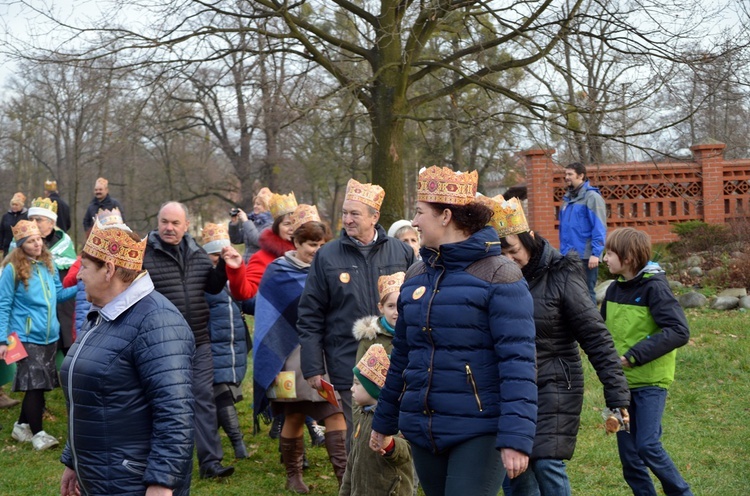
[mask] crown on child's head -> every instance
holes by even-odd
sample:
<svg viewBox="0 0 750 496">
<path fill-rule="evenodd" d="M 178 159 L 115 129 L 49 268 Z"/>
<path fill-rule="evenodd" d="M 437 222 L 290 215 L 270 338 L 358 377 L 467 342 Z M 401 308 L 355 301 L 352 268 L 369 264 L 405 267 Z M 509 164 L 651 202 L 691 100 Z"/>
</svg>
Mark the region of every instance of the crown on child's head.
<svg viewBox="0 0 750 496">
<path fill-rule="evenodd" d="M 221 252 L 222 248 L 231 244 L 227 226 L 224 224 L 207 223 L 203 228 L 201 234 L 204 250 L 210 254 Z"/>
<path fill-rule="evenodd" d="M 147 237 L 137 242 L 130 235 L 130 229 L 125 226 L 125 228 L 109 226 L 104 226 L 96 219 L 91 232 L 84 246 L 83 251 L 96 259 L 106 262 L 112 262 L 115 266 L 136 271 L 141 271 L 147 241 Z"/>
<path fill-rule="evenodd" d="M 375 399 L 379 398 L 380 389 L 384 386 L 388 369 L 390 365 L 390 360 L 382 344 L 372 344 L 354 368 L 353 372 L 367 392 Z"/>
<path fill-rule="evenodd" d="M 455 205 L 465 205 L 473 201 L 476 194 L 478 178 L 477 170 L 466 173 L 454 171 L 447 167 L 432 166 L 421 170 L 418 177 L 417 194 L 417 200 L 430 203 L 439 203 Z"/>
<path fill-rule="evenodd" d="M 293 191 L 286 195 L 272 194 L 269 205 L 271 214 L 274 219 L 280 216 L 288 214 L 294 211 L 297 206 L 297 201 Z"/>
<path fill-rule="evenodd" d="M 397 272 L 393 274 L 380 276 L 378 279 L 378 289 L 380 301 L 382 301 L 385 296 L 391 293 L 400 291 L 400 288 L 404 281 L 405 276 L 405 272 Z"/>
<path fill-rule="evenodd" d="M 291 215 L 292 224 L 291 229 L 291 233 L 307 222 L 320 222 L 321 220 L 316 206 L 304 204 L 299 204 L 294 210 Z"/>
<path fill-rule="evenodd" d="M 346 189 L 345 198 L 346 201 L 357 201 L 369 206 L 379 211 L 385 196 L 385 192 L 381 186 L 375 184 L 365 183 L 361 183 L 352 178 L 348 181 Z"/>
</svg>

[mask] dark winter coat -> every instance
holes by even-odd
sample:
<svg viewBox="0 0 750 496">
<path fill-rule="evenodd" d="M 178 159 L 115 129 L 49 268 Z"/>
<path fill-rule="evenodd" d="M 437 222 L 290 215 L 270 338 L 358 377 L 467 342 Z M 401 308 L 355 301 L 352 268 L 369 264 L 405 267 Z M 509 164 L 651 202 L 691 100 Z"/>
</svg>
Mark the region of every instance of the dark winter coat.
<svg viewBox="0 0 750 496">
<path fill-rule="evenodd" d="M 16 225 L 19 220 L 28 220 L 28 209 L 22 208 L 20 211 L 16 212 L 9 211 L 4 214 L 0 223 L 0 250 L 3 252 L 4 256 L 8 254 L 10 245 L 13 238 L 12 227 Z"/>
<path fill-rule="evenodd" d="M 375 407 L 366 407 L 362 409 L 357 407 L 354 416 L 354 430 L 351 441 L 351 447 L 347 460 L 346 469 L 338 496 L 412 496 L 414 492 L 414 472 L 410 445 L 406 440 L 397 436 L 393 438 L 395 443 L 393 451 L 387 457 L 375 452 L 369 446 Z"/>
<path fill-rule="evenodd" d="M 588 357 L 604 387 L 605 403 L 610 408 L 627 407 L 629 403 L 629 390 L 612 338 L 599 313 L 590 298 L 579 257 L 574 254 L 563 256 L 544 239 L 544 246 L 537 265 L 524 270 L 534 302 L 534 317 L 536 329 L 538 404 L 537 426 L 532 458 L 570 459 L 574 452 L 583 402 L 584 380 L 579 344 Z"/>
<path fill-rule="evenodd" d="M 72 227 L 70 211 L 70 207 L 60 196 L 58 192 L 51 192 L 48 197 L 53 201 L 57 202 L 57 218 L 56 225 L 62 230 L 66 232 Z"/>
<path fill-rule="evenodd" d="M 242 313 L 226 288 L 215 296 L 206 292 L 205 296 L 209 305 L 210 316 L 208 325 L 209 329 L 214 368 L 214 384 L 226 383 L 237 384 L 241 383 L 246 373 L 248 348 L 247 335 Z"/>
<path fill-rule="evenodd" d="M 147 485 L 160 485 L 174 489 L 175 496 L 189 495 L 192 466 L 194 427 L 192 380 L 192 361 L 195 349 L 193 335 L 181 314 L 166 298 L 156 292 L 147 274 L 137 280 L 124 292 L 98 312 L 90 311 L 86 323 L 62 364 L 61 379 L 68 411 L 68 441 L 62 453 L 61 462 L 76 472 L 82 495 L 144 495 Z"/>
<path fill-rule="evenodd" d="M 390 367 L 378 404 L 372 429 L 391 436 L 400 430 L 408 441 L 437 454 L 478 436 L 496 435 L 496 448 L 510 448 L 530 455 L 532 451 L 537 411 L 533 302 L 526 283 L 517 264 L 501 256 L 497 234 L 492 227 L 485 227 L 463 242 L 440 245 L 439 251 L 422 248 L 422 260 L 407 272 L 399 297 L 397 321 Z"/>
<path fill-rule="evenodd" d="M 85 231 L 87 231 L 93 227 L 93 219 L 100 210 L 111 210 L 116 208 L 120 211 L 122 218 L 124 224 L 125 222 L 125 213 L 119 201 L 113 198 L 108 193 L 101 201 L 94 197 L 88 206 L 83 219 L 83 226 Z"/>
<path fill-rule="evenodd" d="M 194 333 L 196 346 L 210 343 L 208 329 L 209 309 L 204 292 L 216 294 L 223 290 L 227 281 L 227 273 L 223 259 L 220 259 L 215 269 L 205 251 L 198 245 L 190 235 L 186 234 L 182 241 L 184 245 L 184 256 L 181 261 L 176 254 L 177 247 L 163 244 L 157 230 L 149 233 L 143 264 L 143 268 L 149 271 L 152 280 L 156 289 L 166 297 L 178 308 L 189 324 Z"/>
<path fill-rule="evenodd" d="M 399 240 L 387 236 L 385 230 L 377 224 L 377 238 L 366 258 L 352 239 L 343 230 L 340 238 L 324 245 L 315 255 L 299 304 L 297 327 L 302 348 L 302 372 L 306 378 L 325 374 L 327 365 L 333 386 L 339 390 L 351 388 L 358 342 L 351 333 L 354 321 L 362 317 L 378 313 L 377 303 L 379 299 L 377 284 L 379 276 L 407 270 L 414 262 L 414 252 L 412 248 Z"/>
</svg>

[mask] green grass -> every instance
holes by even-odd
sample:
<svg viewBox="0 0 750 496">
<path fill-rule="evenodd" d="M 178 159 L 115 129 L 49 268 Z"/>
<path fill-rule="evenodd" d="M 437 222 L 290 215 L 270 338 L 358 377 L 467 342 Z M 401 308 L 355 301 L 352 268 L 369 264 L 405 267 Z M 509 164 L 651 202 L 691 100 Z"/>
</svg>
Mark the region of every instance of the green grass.
<svg viewBox="0 0 750 496">
<path fill-rule="evenodd" d="M 734 496 L 750 492 L 750 363 L 750 314 L 739 312 L 721 312 L 702 310 L 688 312 L 692 335 L 690 344 L 679 350 L 676 380 L 671 388 L 664 419 L 664 445 L 697 495 Z M 586 369 L 586 393 L 577 450 L 568 467 L 574 495 L 621 496 L 630 493 L 621 476 L 615 437 L 604 434 L 601 409 L 604 405 L 601 386 L 585 359 Z M 276 443 L 267 436 L 268 426 L 263 425 L 260 435 L 252 436 L 250 403 L 246 400 L 238 404 L 247 445 L 251 454 L 250 459 L 234 461 L 228 439 L 222 434 L 226 463 L 235 464 L 236 474 L 222 482 L 198 480 L 196 466 L 193 477 L 192 494 L 197 496 L 262 495 L 290 495 L 283 489 L 285 480 L 283 467 L 280 463 Z M 10 410 L 0 410 L 0 422 L 3 426 L 0 436 L 0 495 L 29 496 L 59 494 L 59 479 L 63 468 L 59 461 L 60 449 L 35 453 L 29 444 L 20 445 L 10 438 L 10 429 L 19 412 L 16 407 Z M 324 448 L 307 448 L 312 467 L 304 473 L 312 495 L 333 495 L 337 493 L 337 485 Z M 45 430 L 63 440 L 66 434 L 65 411 L 60 389 L 47 394 L 48 406 L 57 417 L 57 421 L 45 422 Z M 20 394 L 12 393 L 12 397 L 21 398 Z M 246 399 L 251 397 L 248 385 Z"/>
</svg>

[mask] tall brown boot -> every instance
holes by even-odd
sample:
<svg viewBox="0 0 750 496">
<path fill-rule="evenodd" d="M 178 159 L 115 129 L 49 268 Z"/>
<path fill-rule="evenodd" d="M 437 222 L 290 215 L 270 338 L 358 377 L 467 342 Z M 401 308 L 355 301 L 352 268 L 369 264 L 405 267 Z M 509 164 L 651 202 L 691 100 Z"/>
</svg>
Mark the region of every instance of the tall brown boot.
<svg viewBox="0 0 750 496">
<path fill-rule="evenodd" d="M 346 430 L 339 430 L 337 431 L 325 431 L 325 445 L 336 476 L 338 480 L 339 486 L 341 486 L 345 471 L 347 462 L 346 441 Z"/>
<path fill-rule="evenodd" d="M 304 436 L 296 438 L 290 438 L 280 437 L 280 446 L 282 457 L 286 470 L 287 476 L 286 489 L 291 490 L 299 494 L 305 494 L 309 493 L 309 489 L 302 479 L 303 470 L 302 465 L 304 450 Z"/>
</svg>

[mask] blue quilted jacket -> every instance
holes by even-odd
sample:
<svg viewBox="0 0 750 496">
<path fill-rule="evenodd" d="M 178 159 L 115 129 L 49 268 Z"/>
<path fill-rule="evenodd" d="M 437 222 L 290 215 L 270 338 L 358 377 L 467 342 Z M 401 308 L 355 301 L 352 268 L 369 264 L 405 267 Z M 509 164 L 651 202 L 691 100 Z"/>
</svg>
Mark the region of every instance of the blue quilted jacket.
<svg viewBox="0 0 750 496">
<path fill-rule="evenodd" d="M 237 384 L 241 383 L 246 373 L 247 367 L 248 344 L 246 340 L 246 334 L 241 311 L 230 295 L 227 289 L 215 295 L 206 292 L 206 298 L 210 311 L 208 327 L 211 340 L 211 347 L 213 358 L 215 384 L 228 383 Z"/>
<path fill-rule="evenodd" d="M 385 386 L 381 393 L 373 425 L 374 431 L 392 435 L 400 430 L 409 442 L 438 453 L 480 435 L 496 434 L 496 448 L 511 448 L 531 455 L 535 431 L 537 408 L 537 390 L 535 382 L 535 333 L 532 298 L 518 266 L 500 254 L 500 244 L 486 245 L 498 239 L 495 231 L 490 227 L 480 230 L 464 242 L 442 245 L 438 251 L 422 248 L 422 260 L 410 268 L 401 289 L 391 363 Z"/>
<path fill-rule="evenodd" d="M 192 468 L 194 428 L 192 381 L 192 361 L 195 347 L 193 333 L 179 311 L 163 296 L 154 290 L 150 277 L 146 273 L 97 313 L 93 306 L 84 326 L 63 362 L 60 374 L 68 411 L 68 439 L 60 461 L 76 472 L 82 495 L 143 495 L 150 484 L 173 488 L 175 496 L 189 495 Z"/>
</svg>

